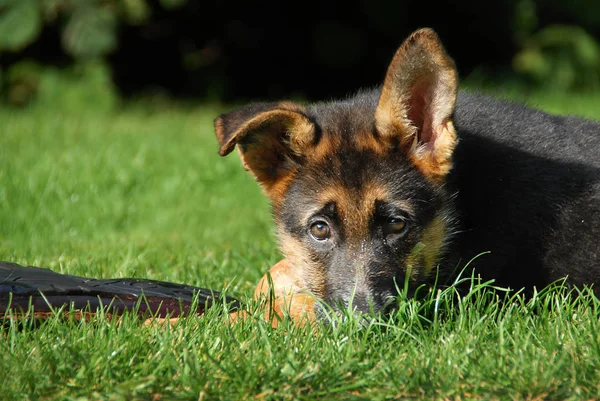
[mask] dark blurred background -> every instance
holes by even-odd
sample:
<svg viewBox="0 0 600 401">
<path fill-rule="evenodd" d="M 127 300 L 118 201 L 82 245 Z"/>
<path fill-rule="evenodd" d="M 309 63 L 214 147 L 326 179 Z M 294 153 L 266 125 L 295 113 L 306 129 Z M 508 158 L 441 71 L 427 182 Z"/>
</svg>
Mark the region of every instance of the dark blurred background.
<svg viewBox="0 0 600 401">
<path fill-rule="evenodd" d="M 159 97 L 226 102 L 292 97 L 312 100 L 343 96 L 360 87 L 376 85 L 382 80 L 387 64 L 402 40 L 416 28 L 427 26 L 435 29 L 456 62 L 461 76 L 468 82 L 518 85 L 528 88 L 549 88 L 567 91 L 600 90 L 600 0 L 458 0 L 453 2 L 404 0 L 390 1 L 355 0 L 342 2 L 306 0 L 299 2 L 263 1 L 127 0 L 0 0 L 0 89 L 3 100 L 11 105 L 24 105 L 39 96 L 47 75 L 66 81 L 89 81 L 101 91 L 111 86 L 119 98 Z"/>
</svg>

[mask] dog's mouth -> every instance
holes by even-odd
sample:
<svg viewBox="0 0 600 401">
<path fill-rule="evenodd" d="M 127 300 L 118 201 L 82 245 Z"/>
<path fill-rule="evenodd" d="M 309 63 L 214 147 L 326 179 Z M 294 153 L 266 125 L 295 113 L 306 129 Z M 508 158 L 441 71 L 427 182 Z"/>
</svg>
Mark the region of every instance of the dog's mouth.
<svg viewBox="0 0 600 401">
<path fill-rule="evenodd" d="M 331 297 L 327 297 L 316 305 L 315 308 L 317 315 L 322 317 L 333 314 L 338 315 L 351 315 L 365 317 L 363 316 L 384 315 L 389 314 L 396 310 L 400 294 L 395 291 L 386 291 L 377 294 L 375 297 L 367 296 L 351 296 L 347 299 Z"/>
<path fill-rule="evenodd" d="M 335 326 L 342 323 L 352 322 L 360 327 L 368 327 L 381 318 L 391 315 L 397 308 L 397 297 L 389 296 L 381 307 L 374 307 L 368 311 L 359 310 L 351 305 L 346 305 L 341 300 L 332 305 L 323 301 L 315 305 L 315 314 L 318 320 L 327 326 Z"/>
</svg>

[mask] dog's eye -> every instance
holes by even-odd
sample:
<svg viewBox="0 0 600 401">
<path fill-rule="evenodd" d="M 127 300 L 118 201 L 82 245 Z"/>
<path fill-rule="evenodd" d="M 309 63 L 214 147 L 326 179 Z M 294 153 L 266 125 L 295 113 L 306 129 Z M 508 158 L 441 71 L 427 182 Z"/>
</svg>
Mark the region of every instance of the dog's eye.
<svg viewBox="0 0 600 401">
<path fill-rule="evenodd" d="M 395 234 L 402 234 L 405 230 L 407 226 L 407 225 L 406 221 L 400 218 L 394 218 L 389 218 L 386 223 L 385 227 L 385 231 L 386 235 Z"/>
<path fill-rule="evenodd" d="M 331 236 L 331 231 L 329 226 L 326 222 L 322 221 L 315 221 L 310 227 L 310 233 L 313 238 L 319 241 L 323 241 L 327 239 Z"/>
</svg>

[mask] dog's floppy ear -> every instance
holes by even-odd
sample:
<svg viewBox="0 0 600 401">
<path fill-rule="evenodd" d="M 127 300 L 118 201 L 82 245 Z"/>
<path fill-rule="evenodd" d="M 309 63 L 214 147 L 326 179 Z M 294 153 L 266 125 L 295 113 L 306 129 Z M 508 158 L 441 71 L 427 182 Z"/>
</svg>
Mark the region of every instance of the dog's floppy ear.
<svg viewBox="0 0 600 401">
<path fill-rule="evenodd" d="M 215 121 L 215 132 L 220 146 L 219 155 L 224 156 L 230 153 L 237 144 L 243 166 L 250 171 L 270 195 L 272 187 L 294 169 L 304 153 L 315 141 L 316 129 L 315 125 L 307 116 L 301 106 L 291 102 L 282 102 L 278 103 L 264 103 L 252 104 L 219 116 Z"/>
<path fill-rule="evenodd" d="M 430 179 L 436 182 L 442 182 L 452 165 L 452 154 L 457 141 L 456 134 L 451 120 L 455 106 L 458 86 L 457 74 L 453 61 L 446 53 L 436 33 L 430 29 L 420 29 L 412 34 L 401 46 L 396 53 L 388 69 L 376 111 L 376 127 L 381 136 L 400 146 L 408 155 L 413 164 Z"/>
</svg>

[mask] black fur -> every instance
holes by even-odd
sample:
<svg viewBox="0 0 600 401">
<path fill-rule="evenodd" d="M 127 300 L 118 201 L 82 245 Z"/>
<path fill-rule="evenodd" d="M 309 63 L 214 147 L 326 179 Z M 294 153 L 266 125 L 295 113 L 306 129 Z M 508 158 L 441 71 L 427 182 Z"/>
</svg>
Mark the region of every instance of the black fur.
<svg viewBox="0 0 600 401">
<path fill-rule="evenodd" d="M 456 236 L 456 252 L 464 264 L 483 250 L 491 253 L 477 259 L 473 265 L 484 277 L 496 279 L 499 284 L 516 288 L 537 286 L 541 287 L 566 276 L 571 284 L 600 284 L 600 134 L 600 123 L 573 117 L 554 116 L 518 104 L 506 102 L 479 95 L 460 93 L 458 99 L 454 120 L 460 139 L 454 154 L 454 166 L 447 185 L 457 193 L 456 203 L 460 224 L 460 234 Z"/>
</svg>

